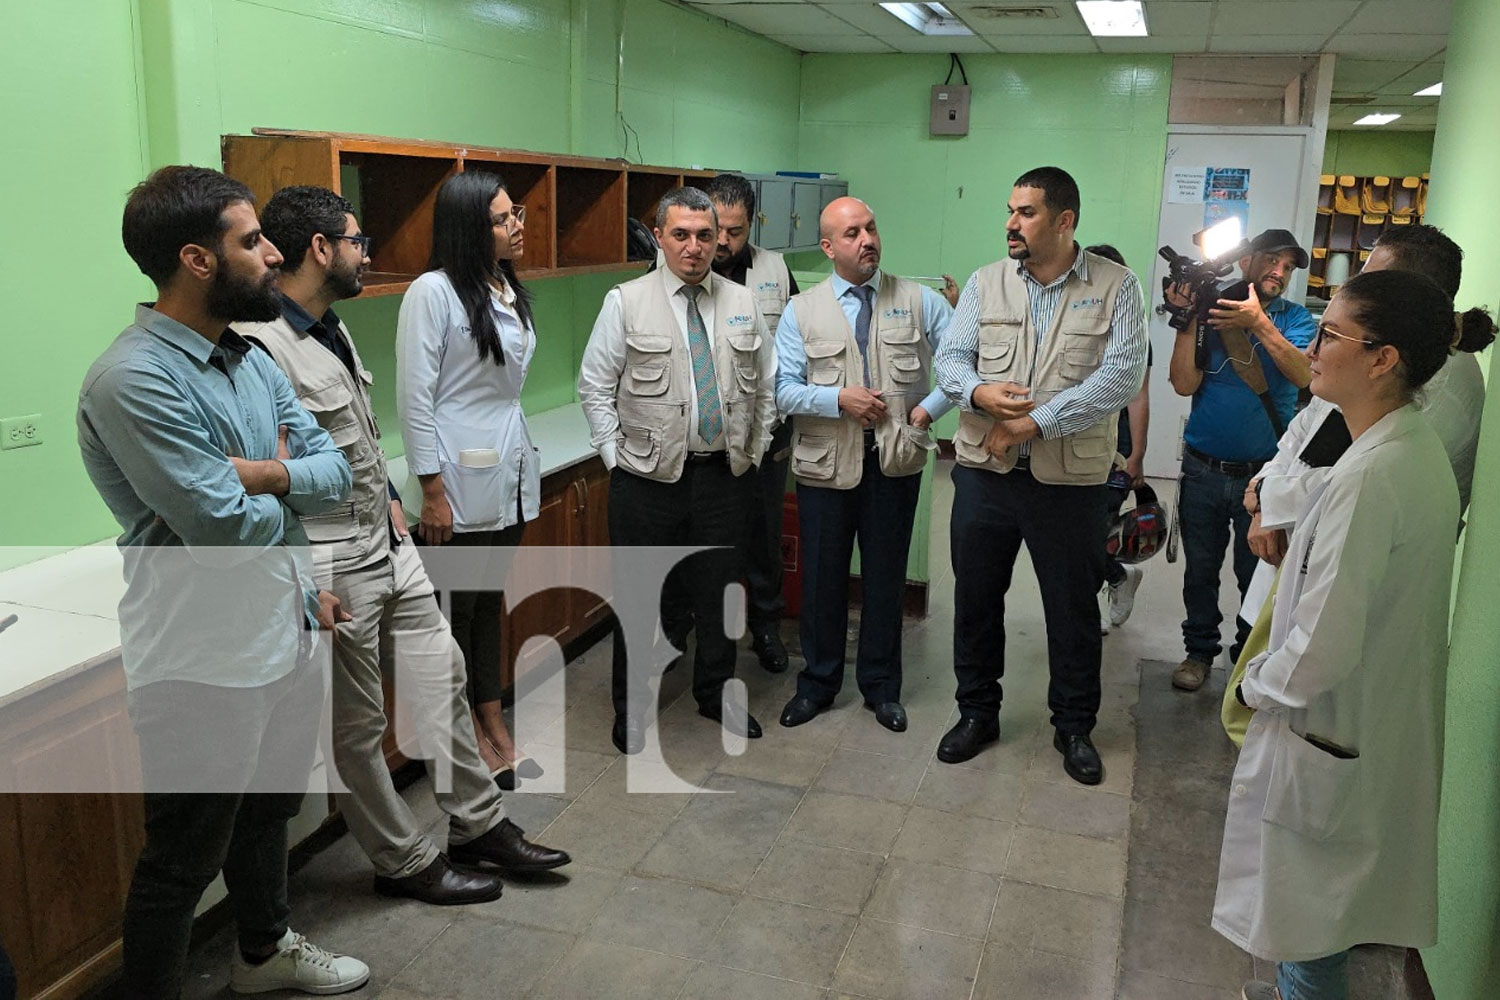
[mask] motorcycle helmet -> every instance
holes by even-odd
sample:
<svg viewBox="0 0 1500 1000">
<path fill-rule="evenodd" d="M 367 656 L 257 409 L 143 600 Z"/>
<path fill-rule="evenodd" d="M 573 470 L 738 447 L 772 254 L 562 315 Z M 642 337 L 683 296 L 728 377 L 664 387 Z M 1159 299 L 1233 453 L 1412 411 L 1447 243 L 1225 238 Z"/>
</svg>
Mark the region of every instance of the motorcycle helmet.
<svg viewBox="0 0 1500 1000">
<path fill-rule="evenodd" d="M 1168 536 L 1169 520 L 1166 510 L 1148 485 L 1143 484 L 1134 488 L 1135 505 L 1112 517 L 1106 544 L 1106 553 L 1121 563 L 1133 564 L 1145 561 L 1164 547 Z"/>
</svg>

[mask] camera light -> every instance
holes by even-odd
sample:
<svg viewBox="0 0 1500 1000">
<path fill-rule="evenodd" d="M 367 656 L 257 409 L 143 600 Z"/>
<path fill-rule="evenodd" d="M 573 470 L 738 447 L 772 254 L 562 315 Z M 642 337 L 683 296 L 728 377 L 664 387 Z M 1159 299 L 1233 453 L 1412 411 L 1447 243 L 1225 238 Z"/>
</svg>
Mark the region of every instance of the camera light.
<svg viewBox="0 0 1500 1000">
<path fill-rule="evenodd" d="M 1217 260 L 1220 256 L 1236 247 L 1243 240 L 1243 223 L 1238 217 L 1231 216 L 1200 232 L 1195 239 L 1207 260 Z"/>
</svg>

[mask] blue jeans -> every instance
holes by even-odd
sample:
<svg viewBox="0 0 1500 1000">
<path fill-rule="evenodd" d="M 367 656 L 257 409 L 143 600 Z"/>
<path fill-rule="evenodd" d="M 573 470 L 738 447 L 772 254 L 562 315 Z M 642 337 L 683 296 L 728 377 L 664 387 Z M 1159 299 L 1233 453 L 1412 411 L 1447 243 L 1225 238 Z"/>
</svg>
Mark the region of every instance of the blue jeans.
<svg viewBox="0 0 1500 1000">
<path fill-rule="evenodd" d="M 1219 605 L 1220 575 L 1226 545 L 1231 545 L 1234 573 L 1242 599 L 1253 575 L 1257 560 L 1248 547 L 1247 536 L 1251 518 L 1243 506 L 1243 496 L 1251 475 L 1232 476 L 1213 469 L 1193 455 L 1184 452 L 1178 502 L 1178 514 L 1182 548 L 1186 561 L 1183 591 L 1186 619 L 1181 623 L 1187 658 L 1211 664 L 1222 650 L 1220 628 L 1223 618 Z M 1236 621 L 1236 638 L 1230 653 L 1232 661 L 1237 659 L 1252 626 Z"/>
<path fill-rule="evenodd" d="M 1277 963 L 1277 984 L 1282 1000 L 1349 1000 L 1347 966 L 1349 954 L 1347 950 L 1323 958 L 1306 961 Z"/>
</svg>

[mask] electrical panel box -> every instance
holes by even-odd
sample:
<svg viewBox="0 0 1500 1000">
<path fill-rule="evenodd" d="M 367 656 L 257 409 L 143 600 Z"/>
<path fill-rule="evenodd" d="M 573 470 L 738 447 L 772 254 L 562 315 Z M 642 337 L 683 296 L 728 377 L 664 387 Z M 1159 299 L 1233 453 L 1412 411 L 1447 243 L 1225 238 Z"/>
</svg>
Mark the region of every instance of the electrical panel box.
<svg viewBox="0 0 1500 1000">
<path fill-rule="evenodd" d="M 954 85 L 942 84 L 931 87 L 931 108 L 930 135 L 967 135 L 969 128 L 970 87 L 966 85 Z"/>
</svg>

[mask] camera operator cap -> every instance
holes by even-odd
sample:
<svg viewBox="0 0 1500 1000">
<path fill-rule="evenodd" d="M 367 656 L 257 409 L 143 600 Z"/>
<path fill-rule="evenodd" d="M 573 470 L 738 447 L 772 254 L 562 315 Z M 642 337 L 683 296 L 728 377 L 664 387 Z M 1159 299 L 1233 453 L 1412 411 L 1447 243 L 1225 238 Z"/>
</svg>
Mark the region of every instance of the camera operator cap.
<svg viewBox="0 0 1500 1000">
<path fill-rule="evenodd" d="M 1291 250 L 1295 252 L 1294 265 L 1299 268 L 1308 268 L 1309 258 L 1307 252 L 1299 245 L 1291 232 L 1284 229 L 1268 229 L 1255 237 L 1250 244 L 1250 252 L 1255 253 L 1277 253 L 1284 250 Z"/>
</svg>

